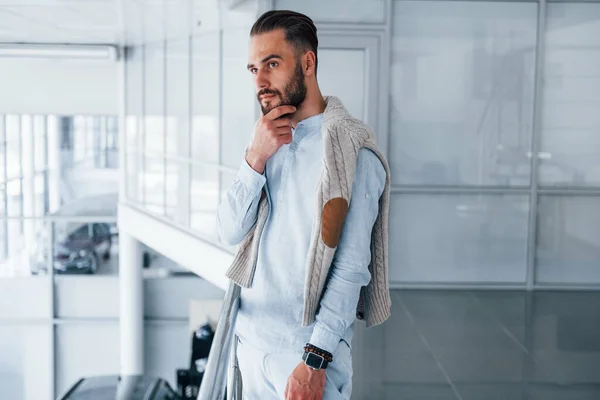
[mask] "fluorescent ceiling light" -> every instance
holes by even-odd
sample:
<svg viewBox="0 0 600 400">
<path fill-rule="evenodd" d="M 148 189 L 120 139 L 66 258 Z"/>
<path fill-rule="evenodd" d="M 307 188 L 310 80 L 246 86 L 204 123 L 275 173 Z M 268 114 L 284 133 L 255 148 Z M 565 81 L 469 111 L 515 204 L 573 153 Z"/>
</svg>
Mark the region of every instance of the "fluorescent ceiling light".
<svg viewBox="0 0 600 400">
<path fill-rule="evenodd" d="M 0 57 L 29 58 L 75 59 L 82 60 L 116 61 L 118 57 L 117 47 L 109 45 L 79 45 L 31 44 L 0 44 Z"/>
</svg>

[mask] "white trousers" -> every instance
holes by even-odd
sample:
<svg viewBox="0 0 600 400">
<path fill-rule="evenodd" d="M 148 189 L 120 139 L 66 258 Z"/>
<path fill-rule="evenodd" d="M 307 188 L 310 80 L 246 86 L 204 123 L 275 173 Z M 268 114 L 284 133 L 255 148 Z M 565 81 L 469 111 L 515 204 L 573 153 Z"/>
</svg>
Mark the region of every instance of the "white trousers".
<svg viewBox="0 0 600 400">
<path fill-rule="evenodd" d="M 253 347 L 248 343 L 242 343 L 238 338 L 237 349 L 237 355 L 238 363 L 242 377 L 244 400 L 272 400 L 285 399 L 284 395 L 288 378 L 302 360 L 302 349 L 293 353 L 266 353 Z M 342 340 L 338 345 L 333 355 L 333 362 L 326 367 L 326 384 L 323 399 L 327 400 L 350 399 L 352 388 L 352 358 L 350 348 L 346 342 Z"/>
</svg>

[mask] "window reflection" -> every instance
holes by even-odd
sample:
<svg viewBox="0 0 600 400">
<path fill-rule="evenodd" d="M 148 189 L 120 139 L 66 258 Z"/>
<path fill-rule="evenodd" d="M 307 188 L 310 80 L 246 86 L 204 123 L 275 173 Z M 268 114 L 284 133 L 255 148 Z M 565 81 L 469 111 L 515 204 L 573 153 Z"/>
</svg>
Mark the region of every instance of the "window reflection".
<svg viewBox="0 0 600 400">
<path fill-rule="evenodd" d="M 78 270 L 96 273 L 104 268 L 105 272 L 114 273 L 117 269 L 105 265 L 114 249 L 112 245 L 116 230 L 110 227 L 116 219 L 118 176 L 118 125 L 116 116 L 0 115 L 0 277 L 25 276 L 48 273 L 48 266 L 53 265 L 56 273 L 73 273 L 72 266 L 86 264 L 80 259 L 83 252 L 87 254 L 87 264 Z M 52 222 L 51 219 L 62 218 L 60 223 L 75 230 L 58 235 L 60 222 Z M 108 221 L 86 221 L 86 217 L 95 218 L 99 216 L 107 217 Z M 83 230 L 90 232 L 86 242 L 80 241 Z M 62 263 L 63 258 L 68 261 L 67 266 Z M 53 251 L 53 260 L 47 260 Z M 50 246 L 52 236 L 55 244 Z"/>
</svg>

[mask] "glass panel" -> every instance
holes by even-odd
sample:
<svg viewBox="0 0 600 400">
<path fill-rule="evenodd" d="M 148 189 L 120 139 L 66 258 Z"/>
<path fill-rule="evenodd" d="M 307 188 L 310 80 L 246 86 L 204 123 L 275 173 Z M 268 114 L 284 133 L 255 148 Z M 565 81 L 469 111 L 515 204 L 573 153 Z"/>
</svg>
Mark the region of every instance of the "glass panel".
<svg viewBox="0 0 600 400">
<path fill-rule="evenodd" d="M 185 38 L 180 40 L 168 42 L 167 47 L 167 117 L 166 152 L 172 154 L 177 154 L 185 157 L 189 157 L 189 128 L 190 106 L 190 46 L 189 39 Z"/>
<path fill-rule="evenodd" d="M 105 151 L 106 153 L 106 117 L 96 117 L 94 120 L 93 149 L 94 168 L 106 168 Z"/>
<path fill-rule="evenodd" d="M 496 185 L 505 186 L 528 185 L 530 181 L 530 162 L 528 157 L 531 141 L 533 106 L 537 3 L 484 2 L 394 1 L 391 79 L 390 142 L 392 178 L 396 184 L 463 185 Z"/>
<path fill-rule="evenodd" d="M 310 16 L 316 22 L 349 23 L 385 23 L 386 1 L 382 0 L 330 0 L 326 1 L 312 0 L 296 1 L 298 0 L 276 0 L 275 5 L 275 9 L 288 9 L 303 13 Z"/>
<path fill-rule="evenodd" d="M 63 132 L 58 132 L 58 136 L 63 139 L 59 156 L 51 155 L 51 149 L 56 138 L 49 132 L 49 167 L 51 171 L 49 178 L 49 208 L 52 212 L 63 214 L 69 210 L 75 210 L 78 215 L 85 215 L 84 212 L 93 215 L 114 215 L 116 207 L 119 177 L 117 170 L 106 170 L 106 154 L 105 150 L 106 128 L 106 117 L 91 117 L 77 116 L 72 121 L 73 131 L 71 137 L 73 141 L 68 141 L 69 118 L 63 119 Z M 59 198 L 63 203 L 61 208 Z"/>
<path fill-rule="evenodd" d="M 167 40 L 184 38 L 188 38 L 190 36 L 192 24 L 196 25 L 198 16 L 203 19 L 206 17 L 202 14 L 195 14 L 191 13 L 192 1 L 176 1 L 174 2 L 165 2 L 164 5 L 165 9 L 163 15 L 165 38 Z"/>
<path fill-rule="evenodd" d="M 44 217 L 47 207 L 48 197 L 48 182 L 47 178 L 48 174 L 47 172 L 40 172 L 35 175 L 34 180 L 34 194 L 35 192 L 33 215 L 37 217 Z"/>
<path fill-rule="evenodd" d="M 213 239 L 218 240 L 218 235 L 216 231 L 216 213 L 219 201 L 218 186 L 219 172 L 214 168 L 204 166 L 192 165 L 192 172 L 191 195 L 191 227 L 200 233 Z"/>
<path fill-rule="evenodd" d="M 49 254 L 48 243 L 50 223 L 39 219 L 30 219 L 22 220 L 14 219 L 0 220 L 0 233 L 6 231 L 7 235 L 1 234 L 0 239 L 6 252 L 3 257 L 0 257 L 0 277 L 7 277 L 28 276 L 46 273 L 48 264 L 47 259 L 47 254 Z"/>
<path fill-rule="evenodd" d="M 185 205 L 186 196 L 180 197 L 180 191 L 183 190 L 183 183 L 180 178 L 181 177 L 180 170 L 183 172 L 187 163 L 182 163 L 178 161 L 173 161 L 169 160 L 166 164 L 167 168 L 166 174 L 166 215 L 174 219 L 177 217 L 177 213 L 181 214 L 181 210 Z M 179 220 L 182 218 L 176 218 Z"/>
<path fill-rule="evenodd" d="M 218 163 L 219 153 L 219 61 L 220 53 L 218 32 L 214 33 L 208 33 L 202 36 L 196 36 L 192 38 L 192 49 L 193 53 L 192 64 L 192 132 L 191 145 L 192 159 L 202 160 Z"/>
<path fill-rule="evenodd" d="M 33 228 L 34 230 L 28 248 L 23 251 L 24 255 L 29 263 L 29 267 L 32 274 L 47 274 L 48 268 L 48 255 L 50 254 L 49 243 L 49 235 L 51 227 L 51 222 L 40 221 L 41 223 L 34 224 Z"/>
<path fill-rule="evenodd" d="M 79 325 L 56 325 L 56 392 L 62 394 L 82 377 L 102 375 L 119 375 L 119 330 L 118 319 L 113 322 L 86 323 Z"/>
<path fill-rule="evenodd" d="M 548 20 L 547 27 L 542 122 L 540 164 L 539 171 L 541 184 L 554 185 L 599 186 L 600 181 L 600 113 L 598 113 L 600 101 L 600 4 L 573 4 L 569 3 L 557 4 L 548 4 Z"/>
<path fill-rule="evenodd" d="M 228 144 L 221 147 L 221 163 L 232 168 L 238 168 L 243 157 L 244 151 L 248 144 L 257 119 L 255 112 L 258 106 L 251 75 L 245 68 L 248 62 L 247 57 L 248 30 L 244 28 L 224 32 L 223 37 L 223 112 L 222 142 Z"/>
<path fill-rule="evenodd" d="M 536 281 L 542 283 L 570 283 L 593 284 L 600 283 L 600 202 L 596 197 L 554 196 L 541 196 L 539 200 L 538 246 L 537 251 L 537 264 Z"/>
<path fill-rule="evenodd" d="M 0 114 L 0 182 L 4 182 L 6 179 L 5 172 L 6 174 L 6 143 L 5 120 L 5 116 Z M 2 211 L 0 209 L 0 214 Z"/>
<path fill-rule="evenodd" d="M 191 25 L 193 39 L 201 39 L 202 36 L 207 35 L 212 35 L 220 29 L 221 25 L 221 15 L 219 9 L 221 5 L 218 1 L 195 1 L 191 3 L 192 9 L 190 13 L 196 17 L 192 22 L 192 27 Z"/>
<path fill-rule="evenodd" d="M 119 166 L 119 142 L 118 133 L 119 129 L 118 124 L 118 117 L 107 117 L 107 122 L 106 143 L 107 145 L 105 157 L 106 155 L 105 168 L 117 169 Z"/>
<path fill-rule="evenodd" d="M 7 208 L 7 215 L 11 217 L 17 217 L 22 216 L 23 209 L 22 208 L 22 184 L 21 179 L 11 179 L 6 184 Z"/>
<path fill-rule="evenodd" d="M 0 221 L 0 263 L 4 263 L 8 255 L 8 220 L 3 217 Z M 6 204 L 4 187 L 0 186 L 0 214 L 4 216 L 6 212 L 5 208 L 4 208 Z M 0 270 L 0 275 L 4 274 Z"/>
<path fill-rule="evenodd" d="M 361 120 L 365 120 L 365 81 L 365 70 L 367 67 L 366 55 L 364 49 L 319 49 L 318 78 L 322 94 L 334 94 L 343 102 L 344 106 L 352 116 Z M 347 82 L 352 82 L 352 85 L 348 85 Z"/>
<path fill-rule="evenodd" d="M 4 326 L 0 325 L 0 353 L 2 357 L 0 372 L 0 392 L 5 399 L 33 400 L 53 400 L 52 389 L 53 370 L 52 363 L 52 328 L 51 324 L 37 325 L 15 325 L 11 324 Z"/>
<path fill-rule="evenodd" d="M 47 124 L 48 134 L 48 167 L 49 171 L 48 180 L 48 206 L 45 212 L 55 212 L 60 208 L 61 202 L 61 186 L 60 175 L 62 162 L 62 153 L 61 149 L 62 145 L 62 134 L 60 130 L 61 123 L 64 119 L 54 116 L 48 116 Z"/>
<path fill-rule="evenodd" d="M 6 179 L 5 172 L 6 174 L 6 143 L 5 120 L 5 116 L 0 114 L 0 182 L 4 182 Z"/>
<path fill-rule="evenodd" d="M 143 128 L 143 124 L 141 124 L 141 117 L 133 115 L 127 115 L 125 122 L 125 129 L 128 140 L 128 146 L 137 149 L 141 149 L 141 145 L 137 143 L 138 136 L 141 135 L 141 129 Z"/>
<path fill-rule="evenodd" d="M 93 165 L 94 156 L 97 145 L 96 141 L 97 135 L 99 128 L 99 122 L 97 117 L 86 117 L 86 131 L 85 140 L 86 142 L 85 147 L 86 151 L 85 156 L 85 162 L 89 165 Z"/>
<path fill-rule="evenodd" d="M 84 274 L 113 275 L 118 273 L 118 259 L 116 255 L 117 241 L 111 232 L 111 226 L 116 226 L 116 222 L 109 223 L 105 222 L 86 222 L 74 221 L 65 221 L 55 222 L 53 257 L 54 274 Z M 103 225 L 100 230 L 94 229 L 94 225 Z"/>
<path fill-rule="evenodd" d="M 142 169 L 144 158 L 142 153 L 133 149 L 128 149 L 126 156 L 127 167 L 126 171 L 127 175 L 126 188 L 128 199 L 136 203 L 142 203 L 143 183 L 143 176 Z"/>
<path fill-rule="evenodd" d="M 34 119 L 34 166 L 36 171 L 40 171 L 44 170 L 47 166 L 47 149 L 46 118 L 45 116 L 36 116 Z"/>
<path fill-rule="evenodd" d="M 159 42 L 146 45 L 144 55 L 145 78 L 144 82 L 145 90 L 144 94 L 145 98 L 145 123 L 144 127 L 145 137 L 144 143 L 146 151 L 155 156 L 159 155 L 164 153 L 164 121 L 165 83 L 164 52 L 165 50 L 163 42 Z"/>
<path fill-rule="evenodd" d="M 12 115 L 8 115 L 5 120 L 6 148 L 6 163 L 7 177 L 8 179 L 18 177 L 22 175 L 21 162 L 21 137 L 20 116 Z"/>
<path fill-rule="evenodd" d="M 163 158 L 158 159 L 148 156 L 144 156 L 143 185 L 143 206 L 149 211 L 163 216 L 165 212 L 165 163 Z"/>
<path fill-rule="evenodd" d="M 87 134 L 88 126 L 86 117 L 82 116 L 77 116 L 72 119 L 72 129 L 69 136 L 70 140 L 66 146 L 62 146 L 61 151 L 63 158 L 68 157 L 68 151 L 72 151 L 72 160 L 74 164 L 80 164 L 84 162 L 86 158 L 87 148 Z M 69 119 L 65 118 L 63 126 L 64 127 L 68 126 Z M 66 132 L 62 132 L 63 137 Z M 67 164 L 71 166 L 71 163 Z"/>
<path fill-rule="evenodd" d="M 143 96 L 144 90 L 144 48 L 143 46 L 127 47 L 127 58 L 125 70 L 126 78 L 126 138 L 127 146 L 131 146 L 141 148 L 142 144 L 141 139 L 143 126 L 138 122 L 142 119 L 144 100 Z"/>
<path fill-rule="evenodd" d="M 390 280 L 397 282 L 419 282 L 524 283 L 526 276 L 527 238 L 529 205 L 527 196 L 507 195 L 396 195 L 392 196 L 390 215 Z"/>
</svg>

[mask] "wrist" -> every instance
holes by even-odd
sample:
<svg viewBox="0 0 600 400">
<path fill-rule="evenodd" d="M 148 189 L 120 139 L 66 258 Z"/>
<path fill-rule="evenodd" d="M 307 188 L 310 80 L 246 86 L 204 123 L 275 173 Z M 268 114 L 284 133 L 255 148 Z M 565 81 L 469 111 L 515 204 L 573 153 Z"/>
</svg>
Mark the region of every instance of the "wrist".
<svg viewBox="0 0 600 400">
<path fill-rule="evenodd" d="M 314 369 L 310 367 L 303 362 L 301 364 L 302 366 L 307 372 L 309 376 L 317 376 L 322 374 L 326 374 L 326 370 L 324 369 Z"/>
<path fill-rule="evenodd" d="M 246 160 L 250 167 L 260 174 L 262 174 L 264 171 L 266 160 L 254 151 L 251 148 L 246 155 Z"/>
</svg>

